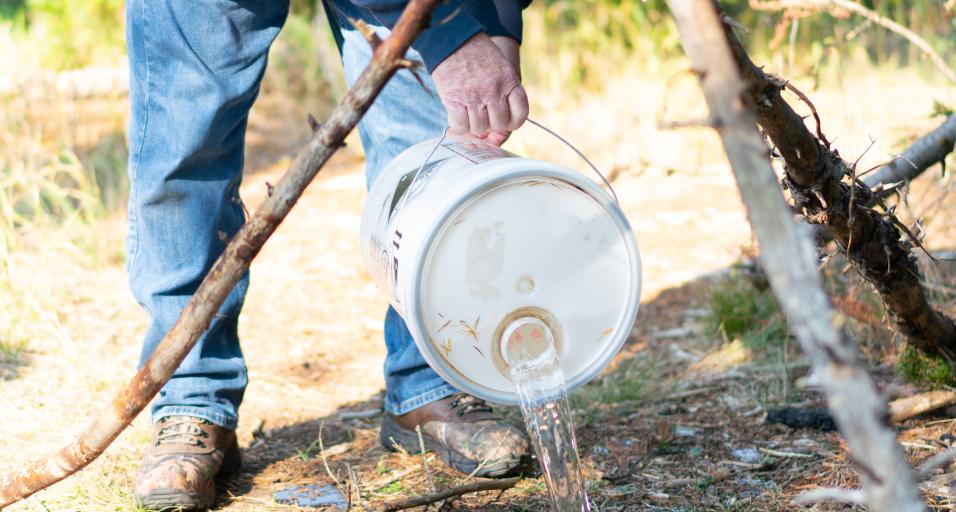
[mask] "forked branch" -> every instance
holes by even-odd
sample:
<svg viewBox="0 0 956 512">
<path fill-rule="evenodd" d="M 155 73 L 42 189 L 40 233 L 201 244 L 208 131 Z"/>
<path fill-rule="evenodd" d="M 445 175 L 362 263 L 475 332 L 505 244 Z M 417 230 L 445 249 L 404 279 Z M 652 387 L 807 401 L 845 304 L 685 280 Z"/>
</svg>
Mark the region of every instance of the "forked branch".
<svg viewBox="0 0 956 512">
<path fill-rule="evenodd" d="M 356 125 L 389 79 L 400 68 L 409 45 L 425 27 L 438 0 L 411 0 L 395 26 L 390 37 L 375 48 L 371 62 L 325 123 L 321 125 L 261 206 L 230 242 L 204 279 L 175 324 L 127 386 L 116 395 L 111 404 L 96 417 L 70 442 L 58 450 L 0 478 L 0 509 L 26 497 L 75 473 L 96 459 L 134 419 L 167 381 L 208 326 L 226 298 L 266 241 L 290 211 L 307 186 Z"/>
</svg>

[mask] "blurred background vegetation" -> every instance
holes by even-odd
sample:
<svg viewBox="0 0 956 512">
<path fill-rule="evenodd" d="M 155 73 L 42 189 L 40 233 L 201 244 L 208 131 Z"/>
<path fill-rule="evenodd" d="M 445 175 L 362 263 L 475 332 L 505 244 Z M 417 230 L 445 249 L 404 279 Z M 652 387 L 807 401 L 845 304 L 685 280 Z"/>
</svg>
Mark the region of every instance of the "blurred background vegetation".
<svg viewBox="0 0 956 512">
<path fill-rule="evenodd" d="M 14 363 L 28 339 L 36 337 L 35 325 L 48 333 L 56 331 L 56 318 L 49 305 L 51 294 L 18 282 L 16 268 L 31 268 L 34 254 L 57 246 L 89 265 L 122 262 L 122 240 L 95 227 L 104 222 L 121 222 L 126 198 L 126 109 L 123 0 L 0 0 L 0 365 Z M 677 34 L 662 0 L 535 0 L 526 14 L 523 71 L 529 85 L 543 96 L 571 101 L 589 94 L 599 94 L 609 78 L 631 70 L 666 78 L 683 68 Z M 928 80 L 939 80 L 917 49 L 898 36 L 847 12 L 756 12 L 743 0 L 723 2 L 730 15 L 750 31 L 745 38 L 755 53 L 791 78 L 812 78 L 817 85 L 845 72 L 848 65 L 886 70 L 918 66 Z M 336 51 L 317 0 L 294 0 L 290 18 L 272 51 L 262 97 L 306 98 L 302 111 L 323 112 L 344 91 Z M 952 0 L 868 0 L 861 3 L 887 17 L 914 29 L 955 66 L 956 22 Z M 97 82 L 101 73 L 111 77 L 99 91 L 90 92 L 76 84 L 86 80 L 86 72 Z"/>
</svg>

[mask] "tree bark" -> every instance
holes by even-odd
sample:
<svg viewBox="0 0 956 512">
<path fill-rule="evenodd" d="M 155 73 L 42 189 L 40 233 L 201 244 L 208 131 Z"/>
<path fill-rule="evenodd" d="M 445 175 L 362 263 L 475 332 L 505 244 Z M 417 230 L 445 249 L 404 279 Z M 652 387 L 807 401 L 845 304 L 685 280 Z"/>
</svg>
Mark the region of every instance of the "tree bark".
<svg viewBox="0 0 956 512">
<path fill-rule="evenodd" d="M 307 186 L 368 109 L 387 81 L 400 67 L 409 65 L 404 56 L 411 43 L 427 24 L 432 10 L 439 0 L 411 0 L 387 41 L 374 41 L 376 47 L 371 62 L 325 124 L 320 127 L 263 204 L 230 242 L 208 273 L 172 328 L 130 382 L 96 418 L 73 440 L 58 450 L 0 478 L 0 509 L 22 499 L 75 473 L 96 459 L 131 422 L 167 381 L 208 326 L 229 293 L 247 269 L 259 250 L 292 208 Z"/>
<path fill-rule="evenodd" d="M 866 501 L 872 510 L 890 512 L 917 512 L 925 510 L 912 472 L 888 422 L 888 410 L 869 375 L 862 366 L 855 346 L 835 323 L 833 312 L 821 285 L 812 243 L 807 229 L 796 223 L 776 183 L 766 147 L 757 131 L 755 110 L 728 44 L 728 36 L 714 0 L 669 0 L 685 50 L 700 81 L 714 124 L 722 139 L 760 248 L 760 257 L 773 290 L 781 305 L 799 342 L 812 364 L 812 380 L 824 390 L 832 413 L 850 448 L 864 487 Z M 819 151 L 806 154 L 819 160 Z"/>
<path fill-rule="evenodd" d="M 846 252 L 849 260 L 880 294 L 889 313 L 910 344 L 924 351 L 943 356 L 952 363 L 956 360 L 956 324 L 931 306 L 920 280 L 920 273 L 915 257 L 902 239 L 895 216 L 873 210 L 876 200 L 873 193 L 855 177 L 855 170 L 807 128 L 803 120 L 780 95 L 786 81 L 768 75 L 752 62 L 736 36 L 726 27 L 727 36 L 731 49 L 747 88 L 746 92 L 755 106 L 758 122 L 786 162 L 783 184 L 809 222 L 823 225 Z"/>
<path fill-rule="evenodd" d="M 862 178 L 865 184 L 872 188 L 881 184 L 888 185 L 902 181 L 907 182 L 916 178 L 924 171 L 935 164 L 943 162 L 949 153 L 953 152 L 956 145 L 956 115 L 950 115 L 941 125 L 928 134 L 920 138 L 908 147 L 900 157 L 871 174 Z M 890 189 L 877 192 L 877 197 L 886 197 L 894 192 Z"/>
</svg>

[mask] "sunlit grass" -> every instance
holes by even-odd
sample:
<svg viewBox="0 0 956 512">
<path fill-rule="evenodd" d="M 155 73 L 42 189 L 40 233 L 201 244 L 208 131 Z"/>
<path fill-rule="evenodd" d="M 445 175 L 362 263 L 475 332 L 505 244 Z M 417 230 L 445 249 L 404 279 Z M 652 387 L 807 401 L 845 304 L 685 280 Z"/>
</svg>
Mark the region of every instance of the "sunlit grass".
<svg viewBox="0 0 956 512">
<path fill-rule="evenodd" d="M 739 339 L 747 348 L 760 349 L 783 343 L 789 336 L 787 322 L 769 286 L 757 286 L 752 280 L 735 273 L 713 285 L 708 297 L 708 323 L 711 330 L 719 334 L 727 341 Z"/>
</svg>

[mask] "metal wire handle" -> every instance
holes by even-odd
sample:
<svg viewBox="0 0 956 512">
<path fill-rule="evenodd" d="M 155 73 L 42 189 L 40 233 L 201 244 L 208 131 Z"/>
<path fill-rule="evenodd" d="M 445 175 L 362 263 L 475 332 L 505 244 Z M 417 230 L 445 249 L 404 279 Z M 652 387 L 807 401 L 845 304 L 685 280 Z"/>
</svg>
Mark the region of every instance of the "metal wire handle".
<svg viewBox="0 0 956 512">
<path fill-rule="evenodd" d="M 557 139 L 573 151 L 586 162 L 591 169 L 599 176 L 610 192 L 615 202 L 620 206 L 620 202 L 616 192 L 610 182 L 604 175 L 591 161 L 586 155 L 575 146 L 563 137 L 554 131 L 540 123 L 528 117 L 527 121 L 548 133 Z M 430 161 L 434 154 L 446 138 L 448 133 L 449 128 L 447 126 L 443 131 L 442 135 L 430 151 L 421 165 L 416 171 L 406 190 L 410 192 L 413 188 L 420 174 Z M 405 203 L 411 193 L 405 192 L 397 209 L 397 220 L 401 218 Z"/>
<path fill-rule="evenodd" d="M 577 148 L 567 140 L 557 133 L 540 123 L 528 117 L 527 121 L 550 134 L 556 138 L 572 150 L 585 161 L 592 170 L 599 176 L 610 192 L 618 206 L 620 206 L 620 202 L 615 190 L 609 181 L 599 169 Z"/>
<path fill-rule="evenodd" d="M 401 218 L 404 210 L 405 203 L 410 195 L 412 194 L 413 188 L 420 174 L 430 161 L 432 157 L 447 136 L 449 128 L 447 126 L 443 131 L 442 135 L 433 147 L 419 168 L 417 169 L 401 199 L 401 203 L 397 206 L 396 225 Z"/>
</svg>

